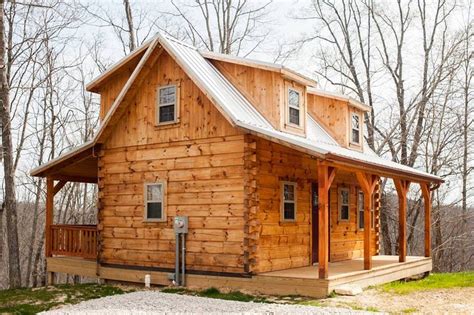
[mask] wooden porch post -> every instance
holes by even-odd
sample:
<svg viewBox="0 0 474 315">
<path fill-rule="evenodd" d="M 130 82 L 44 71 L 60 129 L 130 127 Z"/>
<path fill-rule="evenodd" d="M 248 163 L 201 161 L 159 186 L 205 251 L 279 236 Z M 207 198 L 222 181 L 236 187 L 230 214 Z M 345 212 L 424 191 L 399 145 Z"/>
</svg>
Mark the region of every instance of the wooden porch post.
<svg viewBox="0 0 474 315">
<path fill-rule="evenodd" d="M 394 179 L 395 186 L 397 191 L 399 202 L 399 262 L 406 262 L 406 253 L 407 249 L 406 238 L 406 220 L 407 214 L 406 216 L 407 206 L 407 193 L 410 185 L 410 181 L 398 179 Z"/>
<path fill-rule="evenodd" d="M 379 176 L 369 174 L 365 174 L 362 172 L 356 172 L 356 176 L 364 194 L 364 269 L 369 271 L 372 267 L 371 244 L 372 233 L 371 232 L 371 218 L 372 200 L 373 200 L 372 196 L 376 186 L 379 180 Z"/>
<path fill-rule="evenodd" d="M 54 185 L 54 179 L 50 177 L 46 177 L 46 194 L 45 229 L 45 258 L 52 257 L 52 229 L 54 214 L 54 196 L 66 183 L 66 181 L 62 180 L 57 183 L 59 184 Z M 47 281 L 49 285 L 54 284 L 54 272 L 47 272 Z"/>
<path fill-rule="evenodd" d="M 53 216 L 54 194 L 54 180 L 50 177 L 46 177 L 46 202 L 45 225 L 45 257 L 51 257 L 52 246 L 51 233 L 51 226 L 53 223 Z"/>
<path fill-rule="evenodd" d="M 328 278 L 328 266 L 329 256 L 328 258 L 329 227 L 328 194 L 332 182 L 335 176 L 335 168 L 319 163 L 318 166 L 318 203 L 319 201 L 318 210 L 319 221 L 318 234 L 318 270 L 320 279 L 324 279 Z"/>
<path fill-rule="evenodd" d="M 431 201 L 431 192 L 428 183 L 420 183 L 421 188 L 423 197 L 424 199 L 424 203 L 425 229 L 424 227 L 425 233 L 425 257 L 430 257 L 431 255 L 431 206 L 432 208 Z"/>
</svg>

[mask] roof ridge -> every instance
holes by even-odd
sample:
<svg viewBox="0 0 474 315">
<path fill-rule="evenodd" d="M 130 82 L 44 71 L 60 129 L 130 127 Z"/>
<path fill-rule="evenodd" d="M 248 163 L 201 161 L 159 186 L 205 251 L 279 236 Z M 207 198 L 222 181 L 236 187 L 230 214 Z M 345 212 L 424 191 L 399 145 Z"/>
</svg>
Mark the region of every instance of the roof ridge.
<svg viewBox="0 0 474 315">
<path fill-rule="evenodd" d="M 199 50 L 194 46 L 186 43 L 162 31 L 159 31 L 158 34 L 158 36 L 164 37 L 166 39 L 176 42 L 176 43 L 184 46 L 191 49 L 195 50 L 199 52 Z"/>
</svg>

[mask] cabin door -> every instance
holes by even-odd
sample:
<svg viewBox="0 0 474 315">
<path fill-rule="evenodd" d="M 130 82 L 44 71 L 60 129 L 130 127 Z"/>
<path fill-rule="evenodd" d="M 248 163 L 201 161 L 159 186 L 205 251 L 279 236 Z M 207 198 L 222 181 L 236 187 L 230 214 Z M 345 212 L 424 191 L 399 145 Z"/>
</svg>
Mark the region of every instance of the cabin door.
<svg viewBox="0 0 474 315">
<path fill-rule="evenodd" d="M 311 185 L 311 202 L 312 224 L 312 256 L 311 260 L 312 264 L 318 263 L 318 249 L 319 241 L 318 237 L 319 225 L 319 218 L 318 209 L 319 211 L 318 202 L 318 183 L 314 181 Z M 328 221 L 328 230 L 330 235 L 330 194 L 328 191 L 328 212 L 329 216 Z M 330 238 L 328 238 L 328 255 L 330 255 Z"/>
</svg>

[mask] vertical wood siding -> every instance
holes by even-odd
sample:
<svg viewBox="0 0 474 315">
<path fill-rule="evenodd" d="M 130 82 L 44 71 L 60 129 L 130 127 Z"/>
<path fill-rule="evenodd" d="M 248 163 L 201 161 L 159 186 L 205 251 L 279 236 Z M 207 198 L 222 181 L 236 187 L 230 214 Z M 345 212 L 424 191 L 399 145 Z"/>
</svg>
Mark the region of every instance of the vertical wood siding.
<svg viewBox="0 0 474 315">
<path fill-rule="evenodd" d="M 101 241 L 100 261 L 107 263 L 170 268 L 174 267 L 174 253 L 175 239 L 172 227 L 172 220 L 175 215 L 189 215 L 190 230 L 187 239 L 187 265 L 191 270 L 244 273 L 244 135 L 231 126 L 170 57 L 164 51 L 138 91 L 135 101 L 129 107 L 103 146 L 99 161 L 99 226 Z M 180 122 L 175 125 L 155 127 L 155 95 L 157 86 L 177 83 L 180 88 Z M 167 223 L 144 222 L 144 183 L 165 180 L 167 184 Z"/>
</svg>

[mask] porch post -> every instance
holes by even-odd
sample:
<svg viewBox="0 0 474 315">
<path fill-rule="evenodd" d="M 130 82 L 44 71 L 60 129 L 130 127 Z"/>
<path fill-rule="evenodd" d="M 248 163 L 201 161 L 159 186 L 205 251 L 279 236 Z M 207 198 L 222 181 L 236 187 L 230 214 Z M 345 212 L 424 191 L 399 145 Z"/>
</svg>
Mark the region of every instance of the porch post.
<svg viewBox="0 0 474 315">
<path fill-rule="evenodd" d="M 372 196 L 379 178 L 375 175 L 367 174 L 362 173 L 364 172 L 356 172 L 356 176 L 364 194 L 364 270 L 370 270 L 372 267 L 371 242 L 372 235 L 371 226 L 371 218 L 372 200 Z"/>
<path fill-rule="evenodd" d="M 394 179 L 395 186 L 397 191 L 399 202 L 399 262 L 406 262 L 406 253 L 407 249 L 406 238 L 406 224 L 407 198 L 407 194 L 410 184 L 410 182 L 406 180 Z"/>
<path fill-rule="evenodd" d="M 50 177 L 46 177 L 46 197 L 45 230 L 45 257 L 51 257 L 52 248 L 51 231 L 51 226 L 53 223 L 53 216 L 54 194 L 54 180 Z"/>
<path fill-rule="evenodd" d="M 420 183 L 421 188 L 423 197 L 424 199 L 424 206 L 425 226 L 424 230 L 425 234 L 425 257 L 430 257 L 431 255 L 431 206 L 432 208 L 431 201 L 431 192 L 429 186 L 429 184 L 425 183 Z"/>
<path fill-rule="evenodd" d="M 328 252 L 329 232 L 328 193 L 332 182 L 335 176 L 335 168 L 319 163 L 318 164 L 318 215 L 319 219 L 318 236 L 318 270 L 320 279 L 324 279 L 328 278 L 328 259 L 329 261 Z"/>
</svg>

